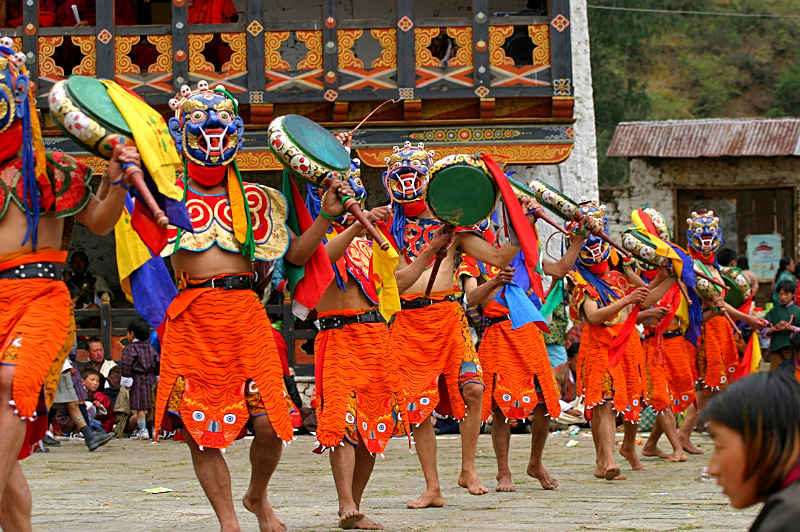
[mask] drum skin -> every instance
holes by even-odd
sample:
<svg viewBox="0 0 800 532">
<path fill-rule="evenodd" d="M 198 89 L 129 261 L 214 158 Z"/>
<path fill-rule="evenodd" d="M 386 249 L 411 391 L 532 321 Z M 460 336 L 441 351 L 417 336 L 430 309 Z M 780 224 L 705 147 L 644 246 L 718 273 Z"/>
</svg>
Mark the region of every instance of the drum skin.
<svg viewBox="0 0 800 532">
<path fill-rule="evenodd" d="M 109 96 L 105 87 L 98 79 L 82 76 L 71 76 L 70 78 L 57 82 L 51 90 L 48 97 L 50 112 L 54 122 L 72 138 L 92 152 L 106 159 L 110 158 L 114 147 L 118 144 L 133 144 L 133 137 L 129 127 Z"/>
<path fill-rule="evenodd" d="M 750 296 L 751 287 L 746 277 L 741 273 L 741 269 L 736 267 L 720 267 L 720 273 L 728 289 L 726 293 L 725 300 L 727 303 L 736 308 L 740 307 Z"/>
<path fill-rule="evenodd" d="M 350 169 L 350 155 L 347 150 L 333 134 L 316 123 L 302 116 L 289 114 L 276 118 L 270 124 L 267 130 L 270 148 L 282 164 L 301 177 L 315 185 L 326 187 L 330 178 L 346 179 Z"/>
<path fill-rule="evenodd" d="M 424 199 L 436 218 L 456 226 L 470 226 L 484 220 L 494 211 L 499 192 L 497 186 L 483 162 L 477 156 L 457 154 L 445 157 L 436 162 L 431 168 L 429 184 L 426 189 Z"/>
<path fill-rule="evenodd" d="M 635 257 L 654 266 L 663 266 L 669 259 L 656 254 L 656 246 L 652 243 L 648 237 L 636 229 L 628 229 L 622 233 L 622 247 L 629 252 Z"/>
</svg>

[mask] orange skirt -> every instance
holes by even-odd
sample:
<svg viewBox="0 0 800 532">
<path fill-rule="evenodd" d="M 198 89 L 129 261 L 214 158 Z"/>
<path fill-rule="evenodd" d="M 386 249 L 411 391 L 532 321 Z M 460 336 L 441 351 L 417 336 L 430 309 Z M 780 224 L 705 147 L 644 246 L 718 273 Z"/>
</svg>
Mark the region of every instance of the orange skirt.
<svg viewBox="0 0 800 532">
<path fill-rule="evenodd" d="M 701 339 L 697 353 L 697 371 L 700 381 L 705 388 L 713 390 L 723 389 L 727 384 L 729 377 L 735 373 L 738 363 L 738 353 L 735 342 L 733 328 L 724 316 L 718 315 L 705 322 L 703 326 Z"/>
<path fill-rule="evenodd" d="M 484 333 L 478 352 L 488 389 L 484 392 L 482 413 L 484 421 L 491 414 L 493 401 L 499 408 L 505 417 L 511 419 L 523 419 L 538 405 L 537 395 L 542 397 L 549 416 L 554 419 L 560 416 L 559 394 L 542 334 L 535 323 L 529 323 L 517 329 L 512 329 L 510 319 L 489 326 Z"/>
<path fill-rule="evenodd" d="M 0 280 L 0 364 L 15 367 L 12 385 L 12 405 L 19 416 L 28 422 L 26 440 L 19 454 L 20 460 L 31 454 L 31 446 L 43 438 L 47 427 L 47 411 L 52 404 L 64 361 L 73 345 L 75 337 L 73 315 L 71 310 L 69 293 L 64 282 L 42 279 L 22 279 L 18 280 Z"/>
<path fill-rule="evenodd" d="M 638 422 L 644 390 L 644 379 L 643 374 L 644 354 L 638 334 L 631 334 L 620 361 L 615 367 L 609 367 L 608 351 L 624 322 L 613 326 L 593 325 L 585 324 L 577 359 L 577 388 L 585 397 L 585 416 L 587 420 L 591 419 L 591 409 L 607 400 L 613 400 L 614 408 L 623 414 L 626 421 Z"/>
<path fill-rule="evenodd" d="M 460 395 L 460 388 L 468 382 L 482 383 L 481 368 L 469 331 L 465 314 L 460 304 L 454 301 L 443 301 L 418 309 L 408 309 L 398 312 L 390 329 L 390 336 L 406 400 L 407 420 L 414 425 L 421 423 L 430 415 L 440 402 L 439 383 L 440 374 L 444 377 L 443 390 L 447 396 L 440 399 L 450 402 L 453 418 L 462 419 L 466 413 L 464 402 Z"/>
<path fill-rule="evenodd" d="M 318 333 L 315 340 L 315 362 L 322 367 L 321 379 L 316 390 L 318 425 L 316 436 L 320 444 L 325 447 L 335 447 L 346 439 L 355 445 L 359 436 L 369 452 L 376 454 L 383 453 L 392 435 L 396 433 L 410 433 L 403 426 L 401 411 L 405 406 L 402 396 L 400 378 L 390 354 L 386 354 L 386 347 L 390 344 L 389 331 L 384 323 L 345 324 L 341 329 L 327 329 Z M 335 311 L 318 314 L 320 318 L 328 316 L 351 316 L 362 314 L 366 309 L 348 311 Z"/>
<path fill-rule="evenodd" d="M 265 309 L 252 291 L 197 288 L 181 292 L 168 308 L 166 328 L 162 346 L 161 372 L 157 394 L 155 427 L 161 427 L 170 397 L 175 390 L 179 399 L 169 412 L 180 417 L 185 428 L 200 447 L 225 448 L 237 438 L 251 416 L 247 396 L 258 394 L 261 404 L 279 438 L 288 442 L 294 436 L 283 378 L 281 361 Z"/>
<path fill-rule="evenodd" d="M 696 350 L 692 344 L 686 340 L 683 335 L 671 338 L 664 338 L 662 344 L 663 353 L 661 365 L 657 363 L 656 338 L 648 338 L 643 342 L 646 361 L 646 399 L 649 405 L 659 412 L 663 411 L 670 407 L 674 413 L 682 412 L 695 401 L 695 372 L 694 363 Z"/>
</svg>

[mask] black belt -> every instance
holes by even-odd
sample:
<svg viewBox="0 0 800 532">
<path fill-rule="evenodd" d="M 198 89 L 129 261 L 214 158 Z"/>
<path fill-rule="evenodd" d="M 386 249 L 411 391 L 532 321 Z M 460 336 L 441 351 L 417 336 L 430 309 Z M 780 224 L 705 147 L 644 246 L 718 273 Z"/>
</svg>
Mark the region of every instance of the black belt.
<svg viewBox="0 0 800 532">
<path fill-rule="evenodd" d="M 230 290 L 254 290 L 254 280 L 252 275 L 228 275 L 211 279 L 199 284 L 189 284 L 185 289 L 202 288 L 212 288 Z"/>
<path fill-rule="evenodd" d="M 0 271 L 0 279 L 34 279 L 41 278 L 61 280 L 63 276 L 63 264 L 54 262 L 39 262 L 35 263 L 22 264 L 6 270 Z"/>
<path fill-rule="evenodd" d="M 683 335 L 683 331 L 679 328 L 669 330 L 663 333 L 663 338 L 667 339 L 677 337 Z M 644 338 L 647 339 L 651 338 L 655 336 L 655 332 L 651 332 L 646 334 L 645 334 Z"/>
<path fill-rule="evenodd" d="M 490 318 L 486 318 L 486 321 L 487 327 L 499 323 L 510 320 L 511 319 L 509 314 L 508 314 L 498 317 Z"/>
<path fill-rule="evenodd" d="M 423 297 L 417 298 L 410 300 L 401 300 L 401 307 L 403 310 L 410 309 L 417 309 L 426 307 L 436 303 L 439 303 L 445 301 L 458 301 L 458 297 L 454 294 L 450 294 L 441 300 L 435 300 L 428 298 Z"/>
<path fill-rule="evenodd" d="M 319 331 L 331 329 L 340 329 L 347 325 L 361 323 L 385 323 L 385 320 L 378 310 L 370 310 L 361 314 L 353 316 L 327 316 L 319 319 Z"/>
</svg>

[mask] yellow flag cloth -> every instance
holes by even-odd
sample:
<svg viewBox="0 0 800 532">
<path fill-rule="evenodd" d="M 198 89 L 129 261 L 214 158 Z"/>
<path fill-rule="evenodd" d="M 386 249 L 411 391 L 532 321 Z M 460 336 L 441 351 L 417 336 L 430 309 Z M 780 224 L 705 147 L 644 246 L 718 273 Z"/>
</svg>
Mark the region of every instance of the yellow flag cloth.
<svg viewBox="0 0 800 532">
<path fill-rule="evenodd" d="M 169 198 L 180 201 L 184 195 L 176 185 L 176 171 L 182 163 L 163 117 L 153 108 L 111 80 L 101 80 L 105 86 L 110 97 L 130 127 L 137 147 L 139 151 L 143 162 L 159 191 Z"/>
<path fill-rule="evenodd" d="M 242 191 L 242 188 L 238 181 L 233 165 L 229 165 L 227 172 L 227 188 L 235 239 L 242 245 L 247 237 L 247 211 L 245 208 L 245 198 Z"/>
<path fill-rule="evenodd" d="M 133 302 L 129 276 L 149 260 L 153 256 L 131 225 L 131 216 L 125 208 L 122 213 L 114 228 L 115 235 L 116 261 L 120 282 L 126 297 L 129 301 Z"/>
<path fill-rule="evenodd" d="M 679 320 L 681 330 L 685 333 L 688 327 L 690 321 L 689 318 L 689 306 L 687 301 L 685 297 L 681 294 L 680 302 L 678 308 L 676 312 L 676 316 Z"/>
<path fill-rule="evenodd" d="M 399 259 L 397 251 L 391 246 L 385 251 L 381 249 L 377 242 L 373 242 L 372 267 L 373 274 L 376 278 L 375 281 L 379 299 L 379 310 L 383 317 L 388 322 L 395 313 L 401 310 L 399 291 L 396 281 L 395 272 Z"/>
<path fill-rule="evenodd" d="M 752 348 L 751 362 L 750 369 L 750 373 L 757 373 L 759 370 L 762 357 L 761 348 L 760 343 L 757 337 L 757 333 L 754 332 L 751 336 L 750 341 Z"/>
</svg>

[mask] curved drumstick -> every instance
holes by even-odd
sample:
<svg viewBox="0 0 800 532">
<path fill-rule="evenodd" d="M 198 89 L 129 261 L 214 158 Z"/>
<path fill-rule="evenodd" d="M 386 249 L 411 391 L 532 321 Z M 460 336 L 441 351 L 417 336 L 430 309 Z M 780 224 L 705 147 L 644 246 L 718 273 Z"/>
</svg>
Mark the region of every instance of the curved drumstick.
<svg viewBox="0 0 800 532">
<path fill-rule="evenodd" d="M 357 219 L 382 250 L 386 251 L 389 247 L 389 243 L 384 237 L 366 217 L 358 201 L 351 197 L 345 196 L 343 199 L 343 205 L 345 209 Z"/>
<path fill-rule="evenodd" d="M 158 205 L 155 199 L 144 181 L 144 174 L 141 168 L 134 163 L 125 163 L 123 166 L 123 171 L 138 191 L 142 199 L 151 212 L 156 223 L 159 227 L 166 227 L 169 221 L 164 211 Z"/>
<path fill-rule="evenodd" d="M 540 219 L 552 226 L 558 231 L 568 236 L 569 234 L 561 225 L 557 223 L 549 217 L 543 207 L 540 206 L 530 212 L 534 217 L 536 219 Z"/>
<path fill-rule="evenodd" d="M 590 232 L 614 248 L 619 252 L 625 257 L 631 257 L 630 253 L 620 245 L 613 241 L 609 235 L 602 231 L 592 231 Z M 585 215 L 576 215 L 573 219 L 579 223 L 585 224 L 590 218 L 589 216 Z"/>
<path fill-rule="evenodd" d="M 447 254 L 447 250 L 446 246 L 437 250 L 436 256 L 425 292 L 425 297 L 428 298 L 429 297 L 435 282 L 438 272 L 443 261 Z"/>
</svg>

